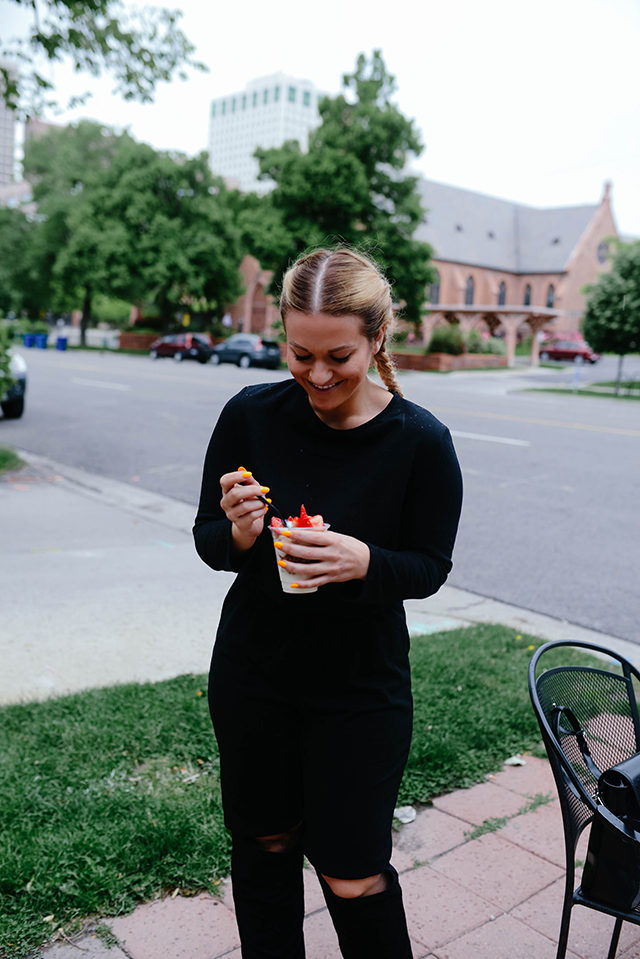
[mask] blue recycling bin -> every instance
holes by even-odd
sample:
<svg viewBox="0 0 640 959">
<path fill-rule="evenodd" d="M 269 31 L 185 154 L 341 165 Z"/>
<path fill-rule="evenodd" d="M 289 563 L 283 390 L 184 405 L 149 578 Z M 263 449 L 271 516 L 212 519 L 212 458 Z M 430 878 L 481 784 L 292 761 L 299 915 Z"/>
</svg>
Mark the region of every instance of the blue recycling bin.
<svg viewBox="0 0 640 959">
<path fill-rule="evenodd" d="M 40 349 L 47 349 L 48 334 L 45 333 L 35 334 L 36 347 Z"/>
<path fill-rule="evenodd" d="M 23 334 L 23 343 L 26 348 L 33 348 L 35 344 L 35 334 Z"/>
<path fill-rule="evenodd" d="M 67 337 L 58 336 L 56 342 L 56 349 L 62 351 L 67 350 Z"/>
</svg>

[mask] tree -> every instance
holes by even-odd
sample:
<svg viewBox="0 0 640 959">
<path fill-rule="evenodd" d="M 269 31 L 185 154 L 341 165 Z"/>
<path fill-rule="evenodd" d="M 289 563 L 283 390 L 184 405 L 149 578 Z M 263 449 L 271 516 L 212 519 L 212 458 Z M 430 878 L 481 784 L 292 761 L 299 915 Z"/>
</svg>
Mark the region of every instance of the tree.
<svg viewBox="0 0 640 959">
<path fill-rule="evenodd" d="M 158 81 L 168 81 L 178 69 L 180 78 L 185 78 L 183 64 L 202 70 L 206 67 L 190 58 L 195 48 L 177 26 L 181 12 L 147 7 L 140 11 L 128 11 L 120 0 L 12 0 L 19 6 L 32 8 L 33 22 L 28 35 L 3 43 L 0 47 L 0 59 L 6 62 L 0 66 L 0 93 L 9 107 L 20 111 L 22 115 L 35 115 L 56 104 L 52 84 L 44 75 L 37 61 L 69 61 L 76 72 L 84 72 L 96 77 L 106 72 L 114 77 L 116 84 L 114 91 L 125 98 L 148 102 L 152 99 Z M 86 94 L 74 98 L 67 106 L 76 106 L 87 98 Z M 17 64 L 14 70 L 6 63 Z"/>
<path fill-rule="evenodd" d="M 108 289 L 111 294 L 136 302 L 152 298 L 167 328 L 178 311 L 191 311 L 195 302 L 202 304 L 207 314 L 221 316 L 228 301 L 236 299 L 242 289 L 239 268 L 242 256 L 239 229 L 234 220 L 232 205 L 224 183 L 210 174 L 205 153 L 189 159 L 155 151 L 150 147 L 130 141 L 119 150 L 102 183 L 97 205 L 96 224 L 108 239 L 103 248 Z M 106 230 L 108 223 L 117 225 L 117 229 Z"/>
<path fill-rule="evenodd" d="M 194 301 L 202 302 L 205 312 L 222 314 L 225 303 L 236 298 L 241 290 L 239 268 L 241 257 L 240 234 L 225 185 L 210 174 L 204 154 L 193 159 L 161 152 L 94 123 L 83 122 L 27 143 L 24 168 L 32 183 L 41 221 L 39 227 L 42 272 L 51 276 L 52 299 L 58 308 L 70 309 L 82 303 L 81 341 L 91 317 L 93 296 L 98 292 L 138 303 L 152 299 L 167 328 L 178 311 L 191 310 Z"/>
<path fill-rule="evenodd" d="M 417 178 L 406 174 L 407 161 L 421 152 L 423 146 L 413 124 L 391 101 L 396 81 L 387 71 L 380 51 L 374 51 L 370 63 L 361 53 L 354 72 L 343 76 L 344 94 L 320 101 L 321 125 L 310 134 L 308 151 L 304 154 L 296 143 L 288 142 L 282 148 L 255 151 L 260 163 L 261 177 L 275 180 L 275 187 L 265 200 L 278 215 L 290 238 L 283 256 L 278 244 L 269 258 L 259 257 L 264 265 L 274 270 L 279 277 L 290 261 L 307 248 L 328 243 L 344 242 L 364 250 L 382 263 L 394 286 L 395 298 L 403 300 L 405 317 L 419 324 L 428 283 L 432 282 L 431 247 L 412 238 L 424 215 L 417 189 Z"/>
<path fill-rule="evenodd" d="M 91 320 L 92 298 L 97 290 L 108 292 L 105 261 L 109 230 L 117 230 L 117 224 L 103 224 L 102 231 L 97 225 L 101 195 L 100 184 L 122 145 L 132 139 L 128 134 L 116 134 L 96 123 L 84 121 L 77 125 L 53 130 L 45 136 L 27 140 L 24 164 L 25 174 L 33 184 L 39 222 L 34 237 L 33 259 L 49 295 L 47 306 L 66 311 L 82 306 L 81 343 L 85 343 L 85 332 Z"/>
<path fill-rule="evenodd" d="M 616 390 L 619 394 L 622 377 L 623 358 L 626 354 L 640 350 L 640 241 L 627 244 L 618 241 L 610 272 L 602 273 L 595 284 L 587 287 L 587 305 L 583 329 L 585 337 L 592 347 L 599 352 L 611 352 L 619 356 Z"/>
<path fill-rule="evenodd" d="M 7 208 L 0 208 L 0 316 L 10 312 L 18 313 L 30 307 L 32 300 L 30 296 L 33 279 L 30 268 L 31 252 L 34 230 L 34 226 L 21 211 Z"/>
</svg>

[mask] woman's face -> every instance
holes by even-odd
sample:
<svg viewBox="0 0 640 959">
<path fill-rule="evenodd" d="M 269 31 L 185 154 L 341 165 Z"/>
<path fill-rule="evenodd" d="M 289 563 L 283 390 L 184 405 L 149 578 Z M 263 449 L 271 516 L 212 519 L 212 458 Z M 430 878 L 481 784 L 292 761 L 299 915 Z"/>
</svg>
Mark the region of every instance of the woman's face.
<svg viewBox="0 0 640 959">
<path fill-rule="evenodd" d="M 337 316 L 322 313 L 308 314 L 292 311 L 287 313 L 285 321 L 287 337 L 287 362 L 292 375 L 308 394 L 312 406 L 319 414 L 352 413 L 357 411 L 358 403 L 364 396 L 367 373 L 375 354 L 381 346 L 384 335 L 384 329 L 375 342 L 371 342 L 362 334 L 362 320 L 355 315 Z"/>
</svg>

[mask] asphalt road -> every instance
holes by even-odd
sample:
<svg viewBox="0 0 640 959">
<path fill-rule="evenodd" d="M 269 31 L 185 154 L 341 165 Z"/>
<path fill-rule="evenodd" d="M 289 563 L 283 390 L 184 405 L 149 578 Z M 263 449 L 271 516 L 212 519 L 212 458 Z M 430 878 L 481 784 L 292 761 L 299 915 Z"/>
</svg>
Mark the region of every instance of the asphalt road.
<svg viewBox="0 0 640 959">
<path fill-rule="evenodd" d="M 640 591 L 637 584 L 640 555 L 640 403 L 525 390 L 534 386 L 572 386 L 573 369 L 534 372 L 488 371 L 442 375 L 412 373 L 400 375 L 406 397 L 429 408 L 452 429 L 465 480 L 465 502 L 450 584 L 639 643 Z M 223 403 L 245 384 L 286 377 L 289 373 L 207 366 L 110 353 L 39 351 L 24 351 L 30 368 L 26 413 L 20 421 L 0 421 L 0 443 L 21 448 L 190 503 L 197 503 L 202 462 L 211 430 Z M 581 381 L 613 378 L 616 360 L 605 359 L 599 366 L 580 369 Z M 640 375 L 640 360 L 626 360 L 626 371 Z"/>
</svg>

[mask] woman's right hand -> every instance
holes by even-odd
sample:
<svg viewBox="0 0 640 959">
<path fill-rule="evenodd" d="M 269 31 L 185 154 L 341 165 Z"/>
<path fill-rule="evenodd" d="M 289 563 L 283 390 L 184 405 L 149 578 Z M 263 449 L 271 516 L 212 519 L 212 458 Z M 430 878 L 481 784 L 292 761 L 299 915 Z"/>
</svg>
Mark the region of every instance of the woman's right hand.
<svg viewBox="0 0 640 959">
<path fill-rule="evenodd" d="M 249 471 L 239 470 L 225 474 L 220 479 L 222 494 L 220 504 L 225 514 L 232 524 L 232 537 L 235 548 L 241 552 L 251 549 L 264 526 L 264 518 L 268 508 L 256 497 L 269 489 L 260 486 Z"/>
</svg>

